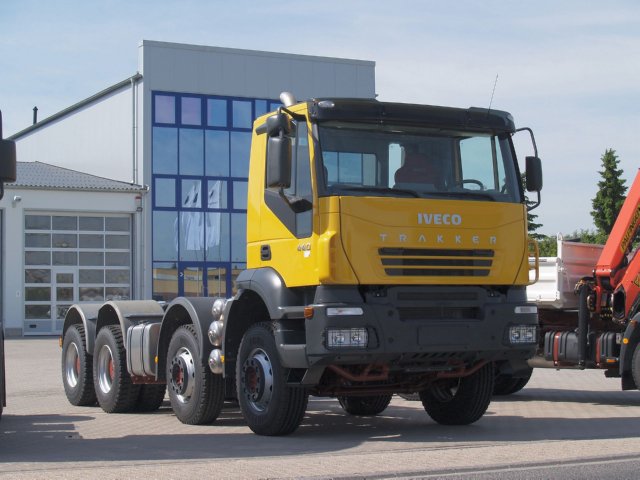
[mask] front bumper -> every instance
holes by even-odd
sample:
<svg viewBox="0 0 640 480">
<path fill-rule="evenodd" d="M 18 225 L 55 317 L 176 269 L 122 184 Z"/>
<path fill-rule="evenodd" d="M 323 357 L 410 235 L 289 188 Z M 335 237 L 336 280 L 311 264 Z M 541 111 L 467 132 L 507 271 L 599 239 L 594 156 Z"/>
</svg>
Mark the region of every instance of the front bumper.
<svg viewBox="0 0 640 480">
<path fill-rule="evenodd" d="M 283 364 L 290 368 L 306 368 L 330 365 L 385 364 L 393 370 L 409 369 L 416 371 L 438 370 L 453 364 L 470 364 L 479 361 L 511 361 L 528 359 L 534 355 L 537 343 L 537 309 L 520 295 L 499 295 L 478 287 L 395 287 L 384 290 L 384 295 L 366 294 L 364 302 L 319 302 L 312 305 L 314 316 L 305 320 L 304 344 L 289 344 L 285 341 L 279 341 Z M 344 342 L 336 341 L 336 332 L 344 337 Z M 349 300 L 355 300 L 357 296 L 349 295 Z M 349 332 L 354 334 L 355 338 L 348 338 Z"/>
</svg>

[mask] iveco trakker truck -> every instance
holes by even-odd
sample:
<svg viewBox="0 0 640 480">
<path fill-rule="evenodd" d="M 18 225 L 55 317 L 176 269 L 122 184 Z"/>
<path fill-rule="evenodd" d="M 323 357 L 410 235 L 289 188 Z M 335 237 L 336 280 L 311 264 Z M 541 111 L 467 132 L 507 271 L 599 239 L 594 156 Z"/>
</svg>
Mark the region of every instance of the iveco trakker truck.
<svg viewBox="0 0 640 480">
<path fill-rule="evenodd" d="M 440 424 L 469 424 L 481 418 L 490 403 L 496 371 L 517 378 L 536 349 L 538 320 L 535 305 L 527 302 L 525 288 L 529 281 L 527 209 L 512 137 L 517 132 L 510 113 L 476 108 L 464 109 L 379 102 L 365 99 L 316 99 L 299 103 L 284 94 L 282 108 L 255 121 L 250 156 L 247 219 L 247 269 L 238 276 L 233 298 L 176 298 L 166 306 L 152 301 L 109 301 L 103 304 L 75 305 L 66 313 L 62 341 L 62 378 L 69 401 L 75 405 L 98 403 L 105 411 L 154 410 L 162 403 L 166 387 L 174 414 L 187 425 L 215 421 L 225 400 L 234 396 L 249 427 L 260 435 L 281 435 L 293 432 L 303 420 L 309 395 L 337 398 L 346 412 L 355 415 L 374 415 L 384 411 L 394 393 L 418 392 L 427 413 Z M 543 182 L 538 154 L 526 158 L 527 188 L 538 193 Z"/>
</svg>

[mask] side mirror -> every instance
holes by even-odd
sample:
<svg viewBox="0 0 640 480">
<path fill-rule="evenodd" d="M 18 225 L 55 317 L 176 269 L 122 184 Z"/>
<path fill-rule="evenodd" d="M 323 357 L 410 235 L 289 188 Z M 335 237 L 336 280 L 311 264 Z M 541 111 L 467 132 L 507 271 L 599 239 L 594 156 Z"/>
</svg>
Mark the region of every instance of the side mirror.
<svg viewBox="0 0 640 480">
<path fill-rule="evenodd" d="M 291 139 L 286 136 L 282 135 L 277 137 L 269 137 L 267 145 L 267 159 L 266 178 L 267 188 L 272 188 L 276 187 L 283 188 L 289 188 L 291 184 L 292 160 L 292 148 Z"/>
<path fill-rule="evenodd" d="M 541 192 L 543 184 L 542 167 L 540 158 L 533 156 L 526 156 L 526 183 L 527 191 L 534 192 Z"/>
</svg>

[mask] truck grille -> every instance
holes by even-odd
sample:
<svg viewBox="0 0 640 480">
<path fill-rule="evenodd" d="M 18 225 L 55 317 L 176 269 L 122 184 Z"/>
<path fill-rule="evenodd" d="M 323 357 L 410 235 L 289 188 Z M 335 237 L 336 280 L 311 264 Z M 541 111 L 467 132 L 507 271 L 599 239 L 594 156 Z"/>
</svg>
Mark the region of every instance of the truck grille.
<svg viewBox="0 0 640 480">
<path fill-rule="evenodd" d="M 494 250 L 479 249 L 475 250 L 471 249 L 460 250 L 450 249 L 426 249 L 404 248 L 380 248 L 378 251 L 381 258 L 381 262 L 386 274 L 390 276 L 453 276 L 480 277 L 489 275 L 493 260 Z"/>
<path fill-rule="evenodd" d="M 435 306 L 424 306 L 420 307 L 399 307 L 398 310 L 400 321 L 437 320 L 477 320 L 482 318 L 482 312 L 480 308 L 474 307 Z"/>
</svg>

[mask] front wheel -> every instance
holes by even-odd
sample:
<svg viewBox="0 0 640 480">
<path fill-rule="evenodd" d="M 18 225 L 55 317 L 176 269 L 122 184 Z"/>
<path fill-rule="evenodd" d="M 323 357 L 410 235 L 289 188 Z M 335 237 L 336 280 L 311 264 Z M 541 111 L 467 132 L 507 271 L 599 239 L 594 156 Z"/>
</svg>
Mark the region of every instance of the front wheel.
<svg viewBox="0 0 640 480">
<path fill-rule="evenodd" d="M 212 423 L 218 416 L 224 403 L 224 380 L 222 376 L 213 374 L 206 363 L 202 361 L 202 357 L 195 328 L 189 324 L 182 326 L 176 330 L 171 339 L 168 349 L 166 371 L 167 387 L 172 408 L 176 416 L 182 423 L 192 425 Z"/>
<path fill-rule="evenodd" d="M 305 389 L 289 387 L 286 383 L 287 370 L 279 364 L 272 324 L 260 323 L 251 327 L 245 334 L 240 345 L 237 361 L 236 379 L 237 395 L 241 411 L 251 430 L 256 434 L 273 436 L 290 434 L 298 428 L 304 416 L 308 400 L 308 394 Z"/>
<path fill-rule="evenodd" d="M 72 405 L 79 406 L 94 405 L 96 402 L 96 395 L 93 382 L 93 357 L 87 353 L 86 346 L 86 337 L 85 330 L 83 325 L 77 324 L 69 327 L 65 333 L 62 348 L 61 369 L 63 385 L 67 399 Z"/>
<path fill-rule="evenodd" d="M 490 402 L 494 386 L 494 377 L 493 364 L 489 363 L 471 375 L 457 379 L 446 379 L 437 381 L 427 390 L 420 392 L 420 397 L 424 407 L 429 416 L 439 424 L 448 425 L 468 425 L 480 419 L 486 411 Z"/>
<path fill-rule="evenodd" d="M 344 410 L 351 415 L 362 416 L 374 416 L 380 414 L 387 408 L 391 401 L 392 395 L 388 394 L 386 395 L 364 396 L 338 396 L 337 399 Z"/>
</svg>

